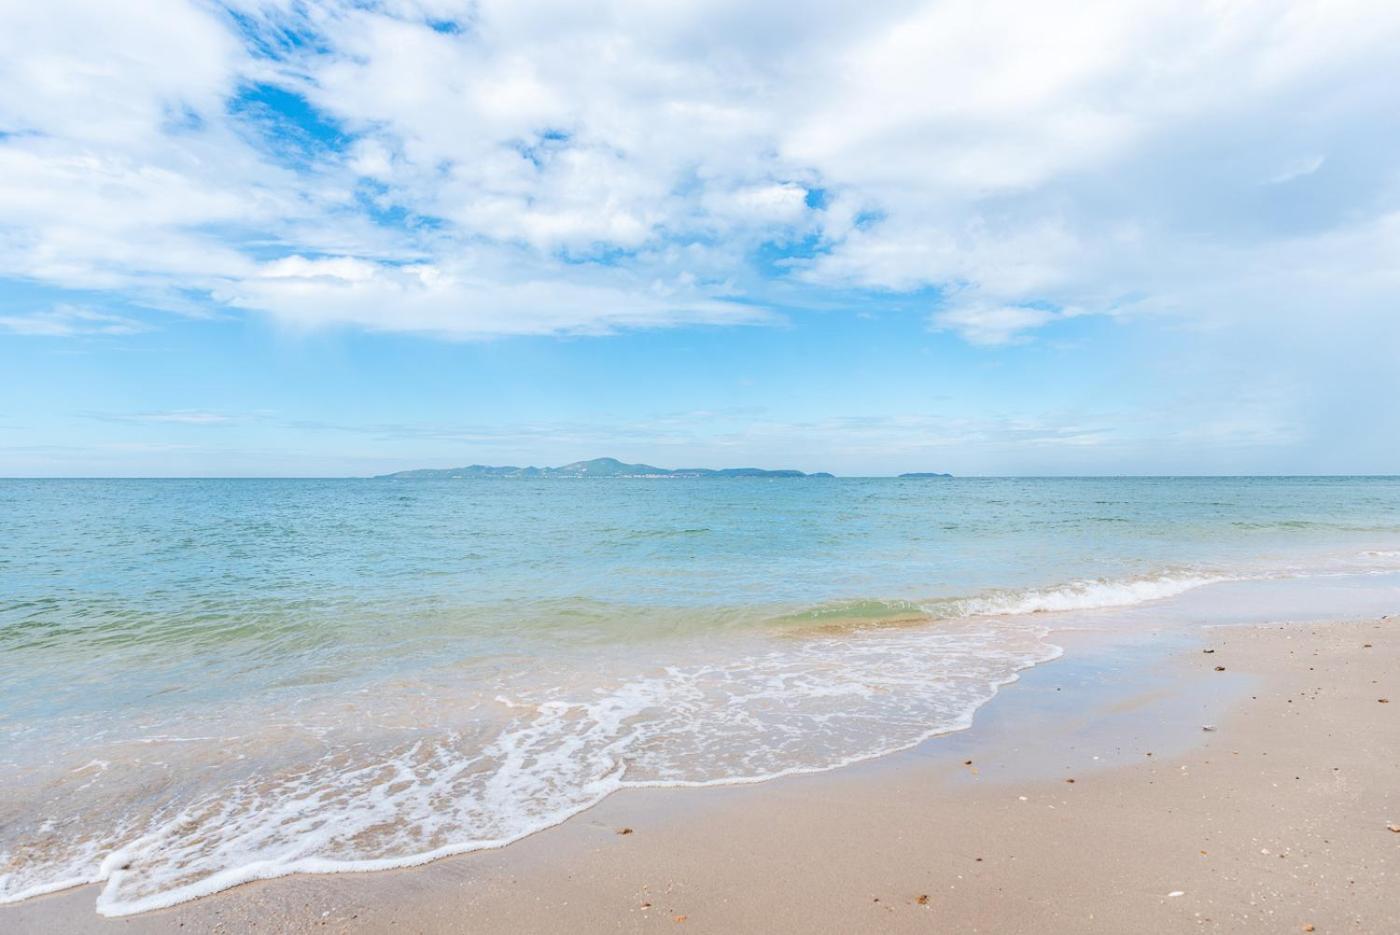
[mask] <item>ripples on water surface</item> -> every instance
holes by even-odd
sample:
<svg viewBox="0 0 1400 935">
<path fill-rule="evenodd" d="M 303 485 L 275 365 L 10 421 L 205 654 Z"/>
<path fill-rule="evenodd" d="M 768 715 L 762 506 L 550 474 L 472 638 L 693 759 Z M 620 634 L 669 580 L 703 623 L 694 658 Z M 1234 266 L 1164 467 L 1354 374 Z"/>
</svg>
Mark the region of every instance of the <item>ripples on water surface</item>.
<svg viewBox="0 0 1400 935">
<path fill-rule="evenodd" d="M 253 878 L 292 872 L 397 866 L 510 840 L 563 819 L 623 785 L 734 782 L 841 765 L 959 727 L 1018 670 L 1056 655 L 1037 612 L 1135 604 L 1219 579 L 1400 566 L 1400 482 L 1393 479 L 731 480 L 476 480 L 456 481 L 0 481 L 0 783 L 0 901 L 102 879 L 99 909 L 115 915 L 169 904 Z"/>
</svg>

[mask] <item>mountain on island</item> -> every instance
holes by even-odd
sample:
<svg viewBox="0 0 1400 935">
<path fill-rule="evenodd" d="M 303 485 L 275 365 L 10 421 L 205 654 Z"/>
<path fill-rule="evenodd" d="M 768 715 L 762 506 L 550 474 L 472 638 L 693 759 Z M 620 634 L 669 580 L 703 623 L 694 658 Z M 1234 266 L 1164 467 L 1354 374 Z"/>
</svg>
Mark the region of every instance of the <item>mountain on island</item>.
<svg viewBox="0 0 1400 935">
<path fill-rule="evenodd" d="M 909 479 L 951 478 L 953 475 L 946 473 L 923 472 L 911 472 L 898 474 L 898 478 Z"/>
<path fill-rule="evenodd" d="M 834 476 L 826 472 L 809 474 L 795 470 L 768 470 L 756 468 L 733 468 L 717 469 L 695 468 L 667 469 L 644 464 L 628 464 L 613 458 L 599 458 L 555 467 L 528 467 L 473 465 L 458 468 L 406 470 L 378 476 L 381 478 L 416 479 L 449 479 L 483 477 L 536 477 L 559 478 L 594 477 L 635 478 L 745 477 L 782 478 L 828 478 Z"/>
</svg>

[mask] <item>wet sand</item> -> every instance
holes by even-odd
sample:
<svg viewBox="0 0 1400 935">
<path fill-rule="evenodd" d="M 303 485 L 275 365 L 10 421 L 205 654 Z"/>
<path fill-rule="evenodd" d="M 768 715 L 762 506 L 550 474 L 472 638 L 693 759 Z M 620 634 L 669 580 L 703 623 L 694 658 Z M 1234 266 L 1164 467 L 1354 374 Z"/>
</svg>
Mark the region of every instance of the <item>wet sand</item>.
<svg viewBox="0 0 1400 935">
<path fill-rule="evenodd" d="M 625 790 L 565 824 L 506 848 L 385 873 L 293 877 L 252 884 L 165 911 L 121 919 L 98 917 L 91 886 L 0 909 L 0 931 L 13 932 L 914 932 L 1400 932 L 1400 753 L 1400 618 L 1212 628 L 1134 634 L 1058 633 L 1066 657 L 1030 671 L 980 711 L 971 730 L 931 740 L 919 748 L 846 769 L 752 785 L 690 790 Z"/>
</svg>

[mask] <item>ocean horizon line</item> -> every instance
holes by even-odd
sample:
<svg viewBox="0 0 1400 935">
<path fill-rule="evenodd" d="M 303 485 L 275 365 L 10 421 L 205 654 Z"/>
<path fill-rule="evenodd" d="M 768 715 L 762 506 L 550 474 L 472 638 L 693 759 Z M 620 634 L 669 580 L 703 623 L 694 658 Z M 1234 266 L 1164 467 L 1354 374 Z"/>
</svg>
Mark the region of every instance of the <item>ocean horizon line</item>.
<svg viewBox="0 0 1400 935">
<path fill-rule="evenodd" d="M 613 477 L 557 476 L 527 477 L 482 475 L 478 477 L 457 479 L 510 480 L 868 480 L 930 479 L 949 480 L 1139 480 L 1286 479 L 1400 479 L 1400 472 L 1388 473 L 1361 472 L 1351 473 L 1169 473 L 1039 474 L 944 474 L 922 478 L 908 477 L 897 474 L 844 474 L 817 471 L 795 476 L 744 476 L 718 477 L 696 476 L 633 476 Z M 28 481 L 69 480 L 73 481 L 170 480 L 260 480 L 270 481 L 311 480 L 364 481 L 403 480 L 413 481 L 451 479 L 424 477 L 393 477 L 404 472 L 377 475 L 355 474 L 136 474 L 128 475 L 96 474 L 0 475 L 0 481 Z"/>
</svg>

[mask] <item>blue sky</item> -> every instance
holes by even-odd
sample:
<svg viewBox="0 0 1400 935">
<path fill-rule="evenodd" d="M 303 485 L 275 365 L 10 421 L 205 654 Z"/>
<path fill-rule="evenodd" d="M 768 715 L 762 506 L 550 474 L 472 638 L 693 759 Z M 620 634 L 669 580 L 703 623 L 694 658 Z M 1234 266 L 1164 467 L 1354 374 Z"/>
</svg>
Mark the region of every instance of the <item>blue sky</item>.
<svg viewBox="0 0 1400 935">
<path fill-rule="evenodd" d="M 818 3 L 798 14 L 735 3 L 200 2 L 155 0 L 119 5 L 63 0 L 0 10 L 0 475 L 341 475 L 477 462 L 550 464 L 605 454 L 666 465 L 794 467 L 850 473 L 1398 473 L 1400 465 L 1400 115 L 1390 90 L 1400 82 L 1400 9 L 1389 3 L 1118 3 L 900 2 L 869 9 Z"/>
</svg>

